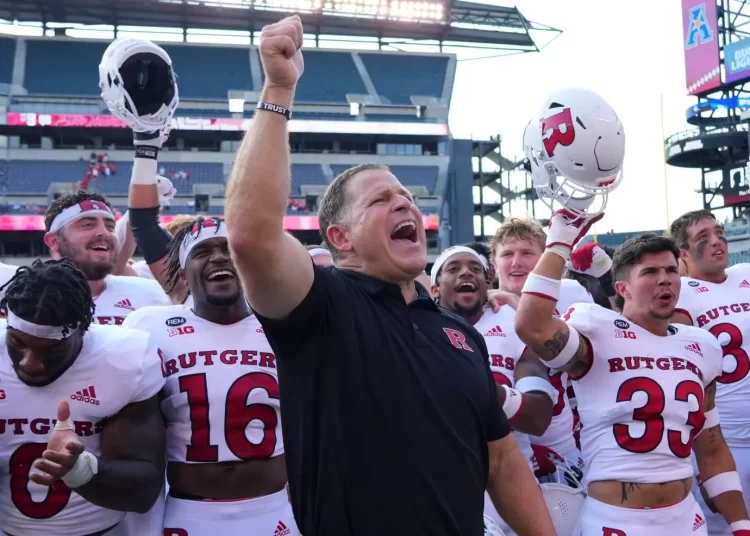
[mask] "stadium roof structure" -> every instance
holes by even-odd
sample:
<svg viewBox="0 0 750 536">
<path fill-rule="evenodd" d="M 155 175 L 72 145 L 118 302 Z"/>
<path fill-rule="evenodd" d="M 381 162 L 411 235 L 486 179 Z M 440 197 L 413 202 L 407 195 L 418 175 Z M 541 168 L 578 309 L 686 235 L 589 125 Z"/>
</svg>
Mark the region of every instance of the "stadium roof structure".
<svg viewBox="0 0 750 536">
<path fill-rule="evenodd" d="M 552 27 L 528 20 L 516 7 L 507 7 L 456 0 L 276 0 L 0 0 L 0 18 L 22 22 L 63 23 L 93 25 L 164 27 L 177 28 L 206 28 L 221 30 L 257 32 L 265 25 L 276 22 L 285 14 L 298 14 L 309 32 L 316 35 L 371 37 L 379 39 L 402 39 L 406 42 L 432 41 L 445 46 L 481 48 L 495 50 L 536 51 L 540 49 L 529 31 L 551 32 L 555 37 L 562 32 Z"/>
</svg>

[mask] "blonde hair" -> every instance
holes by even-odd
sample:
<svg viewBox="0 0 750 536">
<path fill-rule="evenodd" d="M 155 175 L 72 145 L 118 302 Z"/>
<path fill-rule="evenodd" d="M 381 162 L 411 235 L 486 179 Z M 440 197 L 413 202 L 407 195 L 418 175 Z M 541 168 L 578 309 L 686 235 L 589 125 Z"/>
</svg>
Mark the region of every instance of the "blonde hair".
<svg viewBox="0 0 750 536">
<path fill-rule="evenodd" d="M 173 237 L 177 234 L 185 227 L 195 222 L 197 217 L 188 215 L 176 215 L 173 220 L 166 224 L 165 228 Z"/>
<path fill-rule="evenodd" d="M 530 219 L 523 219 L 514 217 L 504 223 L 500 226 L 491 240 L 491 257 L 494 260 L 498 248 L 503 245 L 512 240 L 522 240 L 538 244 L 543 251 L 546 244 L 546 235 L 542 227 L 536 220 Z"/>
</svg>

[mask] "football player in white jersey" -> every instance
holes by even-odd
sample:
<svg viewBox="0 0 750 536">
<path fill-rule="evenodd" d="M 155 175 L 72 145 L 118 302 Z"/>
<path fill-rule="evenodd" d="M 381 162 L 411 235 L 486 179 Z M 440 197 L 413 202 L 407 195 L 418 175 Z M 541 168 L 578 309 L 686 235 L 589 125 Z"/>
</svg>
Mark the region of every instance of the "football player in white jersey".
<svg viewBox="0 0 750 536">
<path fill-rule="evenodd" d="M 680 254 L 687 268 L 687 276 L 682 278 L 682 289 L 673 321 L 702 328 L 717 338 L 722 347 L 724 357 L 722 374 L 717 380 L 716 405 L 720 412 L 723 435 L 732 452 L 742 481 L 750 488 L 750 415 L 747 405 L 750 395 L 750 297 L 750 264 L 738 264 L 728 268 L 728 249 L 722 226 L 708 210 L 699 210 L 684 214 L 675 220 L 670 227 L 670 235 L 680 248 Z M 719 535 L 732 534 L 721 515 L 712 514 L 706 509 L 709 533 Z M 697 501 L 702 502 L 704 498 L 696 492 Z"/>
<path fill-rule="evenodd" d="M 513 434 L 531 469 L 533 454 L 528 434 L 542 435 L 552 419 L 553 400 L 557 398 L 557 392 L 549 382 L 547 369 L 533 353 L 529 351 L 516 335 L 513 326 L 515 312 L 511 306 L 504 305 L 496 312 L 486 307 L 489 281 L 489 264 L 486 259 L 474 250 L 464 246 L 455 246 L 447 249 L 440 254 L 433 265 L 431 277 L 431 292 L 437 304 L 464 318 L 482 334 L 488 349 L 490 360 L 489 364 L 498 385 L 498 396 L 514 430 Z M 516 534 L 499 516 L 487 493 L 485 496 L 485 514 L 497 523 L 507 536 Z"/>
<path fill-rule="evenodd" d="M 159 352 L 145 332 L 92 324 L 94 306 L 86 276 L 67 258 L 21 267 L 8 286 L 1 306 L 7 313 L 7 327 L 0 334 L 0 464 L 10 470 L 0 471 L 0 531 L 11 536 L 97 536 L 116 533 L 125 512 L 145 512 L 152 506 L 161 488 L 164 470 L 165 432 L 157 397 L 165 381 Z"/>
<path fill-rule="evenodd" d="M 539 223 L 534 220 L 511 218 L 498 228 L 491 242 L 491 252 L 495 266 L 500 290 L 519 296 L 528 277 L 541 257 L 544 250 L 546 235 Z M 560 457 L 570 462 L 574 462 L 581 471 L 585 470 L 585 463 L 574 437 L 574 419 L 567 391 L 568 379 L 564 371 L 549 369 L 549 381 L 558 392 L 553 410 L 552 422 L 543 434 L 533 434 L 541 437 L 531 437 L 531 442 L 535 445 L 540 445 L 551 450 Z M 558 316 L 574 303 L 593 303 L 591 296 L 579 282 L 564 278 L 561 282 L 560 298 L 554 312 Z M 546 449 L 536 449 L 541 452 Z"/>
<path fill-rule="evenodd" d="M 114 233 L 115 219 L 108 200 L 99 194 L 80 191 L 77 193 L 61 197 L 53 201 L 48 208 L 45 217 L 46 232 L 44 239 L 53 259 L 70 258 L 85 275 L 89 283 L 96 307 L 94 323 L 120 326 L 127 315 L 144 305 L 169 305 L 169 301 L 158 284 L 141 278 L 111 275 L 115 265 L 118 251 L 118 242 Z"/>
<path fill-rule="evenodd" d="M 235 268 L 229 254 L 223 219 L 199 217 L 194 225 L 177 234 L 170 247 L 169 280 L 175 285 L 183 276 L 194 299 L 194 306 L 178 305 L 141 309 L 126 319 L 125 326 L 150 331 L 163 352 L 167 378 L 161 405 L 167 427 L 167 471 L 169 486 L 164 519 L 164 536 L 215 536 L 219 531 L 226 536 L 253 534 L 298 534 L 285 486 L 287 481 L 280 415 L 279 391 L 275 358 L 258 321 L 246 303 Z"/>
<path fill-rule="evenodd" d="M 588 495 L 577 527 L 581 536 L 677 536 L 707 534 L 704 514 L 691 493 L 693 470 L 689 455 L 693 451 L 708 493 L 737 536 L 750 534 L 748 517 L 732 455 L 721 434 L 718 414 L 714 402 L 716 377 L 721 373 L 721 350 L 715 338 L 699 328 L 669 324 L 681 289 L 678 268 L 679 251 L 670 239 L 649 234 L 630 239 L 617 250 L 613 263 L 615 287 L 622 300 L 622 315 L 593 304 L 574 304 L 561 319 L 553 315 L 560 292 L 560 279 L 573 247 L 599 217 L 572 217 L 569 211 L 559 210 L 551 219 L 545 252 L 525 283 L 514 324 L 519 337 L 551 367 L 566 371 L 573 379 L 583 426 L 581 434 L 584 458 L 587 462 Z"/>
</svg>

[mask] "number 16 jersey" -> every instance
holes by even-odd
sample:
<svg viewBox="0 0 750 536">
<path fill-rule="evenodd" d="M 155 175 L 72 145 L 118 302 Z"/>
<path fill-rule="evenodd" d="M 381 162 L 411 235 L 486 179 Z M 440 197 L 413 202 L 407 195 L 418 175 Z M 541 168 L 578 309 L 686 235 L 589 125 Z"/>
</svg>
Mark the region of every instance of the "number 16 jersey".
<svg viewBox="0 0 750 536">
<path fill-rule="evenodd" d="M 275 357 L 256 317 L 252 315 L 232 325 L 215 324 L 197 316 L 185 304 L 165 307 L 145 307 L 126 317 L 125 326 L 149 331 L 163 353 L 164 369 L 166 380 L 161 408 L 167 425 L 167 458 L 169 462 L 198 463 L 212 463 L 274 457 L 284 452 L 280 416 L 279 390 Z"/>
</svg>

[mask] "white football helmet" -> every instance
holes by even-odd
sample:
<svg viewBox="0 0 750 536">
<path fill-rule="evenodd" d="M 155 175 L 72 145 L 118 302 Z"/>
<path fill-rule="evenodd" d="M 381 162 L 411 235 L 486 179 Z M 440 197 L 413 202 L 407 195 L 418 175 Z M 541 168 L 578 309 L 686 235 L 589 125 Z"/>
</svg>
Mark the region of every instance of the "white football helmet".
<svg viewBox="0 0 750 536">
<path fill-rule="evenodd" d="M 106 50 L 99 67 L 101 95 L 111 113 L 125 123 L 135 132 L 169 131 L 171 121 L 179 102 L 177 81 L 169 55 L 159 46 L 147 40 L 127 38 L 114 40 Z"/>
<path fill-rule="evenodd" d="M 568 460 L 556 464 L 558 468 L 556 473 L 540 478 L 543 499 L 546 505 L 558 536 L 573 536 L 576 525 L 584 504 L 586 494 L 582 482 L 583 474 L 574 462 Z"/>
<path fill-rule="evenodd" d="M 530 172 L 533 184 L 539 197 L 553 212 L 565 208 L 577 215 L 595 216 L 603 212 L 606 206 L 608 194 L 619 185 L 623 177 L 623 164 L 625 148 L 624 129 L 616 113 L 602 97 L 591 91 L 579 88 L 571 88 L 554 92 L 546 100 L 541 112 L 531 120 L 526 129 L 523 142 L 526 159 L 526 169 Z"/>
<path fill-rule="evenodd" d="M 484 518 L 484 536 L 505 536 L 504 532 L 500 528 L 493 519 L 485 515 Z"/>
</svg>

